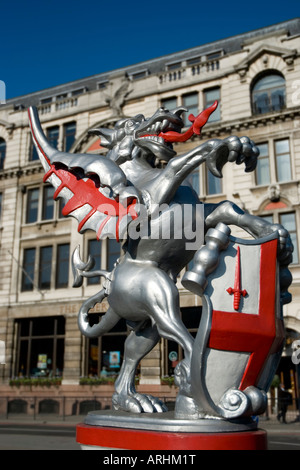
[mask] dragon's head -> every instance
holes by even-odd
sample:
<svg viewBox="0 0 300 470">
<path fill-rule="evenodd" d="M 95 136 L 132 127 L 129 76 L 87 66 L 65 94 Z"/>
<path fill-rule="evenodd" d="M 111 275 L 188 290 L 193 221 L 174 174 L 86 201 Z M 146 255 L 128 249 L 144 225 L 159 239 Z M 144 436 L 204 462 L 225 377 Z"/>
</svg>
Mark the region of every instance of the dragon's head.
<svg viewBox="0 0 300 470">
<path fill-rule="evenodd" d="M 144 115 L 140 114 L 132 118 L 123 118 L 117 122 L 114 129 L 98 128 L 89 130 L 89 133 L 99 135 L 101 139 L 101 146 L 108 148 L 109 150 L 107 157 L 114 161 L 119 165 L 128 160 L 139 157 L 143 157 L 148 160 L 153 159 L 168 161 L 176 155 L 172 144 L 175 142 L 184 142 L 195 133 L 200 134 L 201 127 L 206 123 L 209 116 L 217 107 L 217 101 L 213 106 L 205 110 L 196 118 L 191 114 L 188 119 L 193 123 L 190 129 L 182 134 L 181 131 L 184 126 L 182 117 L 182 113 L 188 110 L 183 107 L 179 107 L 171 111 L 162 107 L 155 112 L 152 117 L 146 119 Z"/>
</svg>

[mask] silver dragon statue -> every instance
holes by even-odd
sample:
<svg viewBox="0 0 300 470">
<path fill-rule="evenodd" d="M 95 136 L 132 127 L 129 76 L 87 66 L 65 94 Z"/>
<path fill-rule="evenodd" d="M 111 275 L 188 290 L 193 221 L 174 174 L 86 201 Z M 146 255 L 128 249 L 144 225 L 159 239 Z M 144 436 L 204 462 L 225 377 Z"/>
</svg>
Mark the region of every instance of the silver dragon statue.
<svg viewBox="0 0 300 470">
<path fill-rule="evenodd" d="M 175 368 L 175 382 L 179 388 L 174 416 L 191 419 L 211 417 L 227 419 L 262 413 L 266 405 L 266 394 L 282 351 L 284 335 L 282 313 L 282 304 L 292 301 L 287 289 L 292 281 L 288 266 L 292 259 L 292 242 L 285 228 L 245 212 L 228 200 L 215 205 L 202 203 L 188 181 L 189 175 L 202 164 L 214 175 L 222 178 L 222 168 L 226 163 L 245 164 L 245 172 L 255 170 L 259 151 L 250 138 L 233 136 L 223 139 L 210 139 L 185 154 L 177 156 L 172 144 L 185 141 L 195 134 L 199 135 L 210 114 L 216 109 L 217 103 L 196 116 L 190 115 L 191 128 L 184 132 L 182 114 L 188 110 L 182 107 L 169 111 L 161 106 L 150 119 L 141 115 L 120 119 L 113 129 L 97 128 L 89 132 L 101 137 L 101 146 L 108 149 L 107 155 L 72 154 L 59 151 L 51 147 L 42 130 L 36 108 L 29 108 L 29 119 L 33 140 L 45 171 L 44 181 L 55 187 L 54 199 L 63 198 L 64 204 L 63 215 L 77 218 L 79 233 L 93 229 L 98 239 L 115 238 L 122 243 L 122 253 L 112 272 L 93 270 L 93 258 L 85 262 L 80 259 L 79 247 L 74 251 L 72 261 L 75 287 L 82 285 L 83 278 L 101 275 L 105 278 L 102 289 L 83 303 L 79 313 L 78 323 L 81 333 L 89 338 L 101 336 L 112 329 L 122 317 L 131 330 L 125 342 L 124 358 L 112 399 L 113 409 L 136 413 L 166 412 L 166 406 L 156 397 L 137 393 L 134 381 L 136 369 L 142 358 L 150 352 L 162 337 L 177 342 L 184 350 L 184 358 Z M 177 277 L 192 260 L 194 265 L 182 278 L 183 287 L 202 297 L 203 309 L 197 335 L 194 339 L 181 321 Z M 89 311 L 106 297 L 110 307 L 95 325 L 91 323 Z M 231 236 L 230 225 L 238 226 L 252 236 L 244 240 Z"/>
</svg>

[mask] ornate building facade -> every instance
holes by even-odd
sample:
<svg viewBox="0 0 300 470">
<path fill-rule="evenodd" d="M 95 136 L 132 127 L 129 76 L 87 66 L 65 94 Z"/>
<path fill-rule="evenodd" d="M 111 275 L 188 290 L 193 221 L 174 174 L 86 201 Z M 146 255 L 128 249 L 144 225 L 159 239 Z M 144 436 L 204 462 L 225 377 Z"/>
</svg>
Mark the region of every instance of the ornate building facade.
<svg viewBox="0 0 300 470">
<path fill-rule="evenodd" d="M 108 335 L 92 340 L 82 337 L 77 326 L 77 315 L 83 300 L 92 295 L 100 288 L 100 280 L 91 279 L 80 288 L 73 289 L 70 256 L 79 243 L 83 258 L 93 254 L 97 266 L 110 269 L 120 254 L 120 245 L 114 240 L 96 241 L 94 232 L 78 235 L 76 221 L 62 217 L 60 202 L 53 202 L 53 189 L 43 184 L 43 171 L 32 144 L 27 115 L 28 106 L 37 106 L 44 131 L 51 143 L 59 149 L 77 153 L 105 153 L 96 137 L 89 135 L 89 129 L 96 127 L 112 127 L 120 117 L 142 114 L 150 117 L 160 105 L 170 109 L 182 105 L 195 114 L 218 100 L 220 105 L 203 130 L 201 137 L 195 136 L 189 143 L 177 144 L 176 153 L 185 152 L 212 137 L 224 138 L 230 135 L 249 136 L 260 148 L 260 158 L 255 172 L 246 174 L 241 166 L 227 164 L 223 169 L 223 180 L 212 177 L 203 166 L 192 174 L 192 183 L 203 202 L 218 202 L 225 199 L 232 200 L 250 213 L 281 223 L 290 231 L 295 248 L 291 271 L 294 279 L 290 289 L 294 300 L 284 308 L 287 338 L 285 350 L 278 373 L 289 388 L 298 389 L 297 367 L 291 359 L 293 341 L 300 338 L 300 247 L 299 242 L 300 212 L 300 18 L 127 67 L 12 99 L 0 105 L 0 200 L 1 204 L 0 247 L 1 270 L 0 283 L 0 340 L 5 346 L 5 364 L 0 365 L 0 395 L 3 399 L 0 412 L 4 412 L 7 403 L 20 397 L 21 392 L 8 385 L 11 378 L 58 378 L 61 382 L 54 394 L 69 398 L 67 412 L 74 411 L 74 399 L 109 394 L 101 385 L 97 392 L 85 389 L 78 382 L 85 377 L 113 376 L 119 370 L 122 358 L 124 339 L 128 333 L 122 321 Z M 152 393 L 169 394 L 161 383 L 161 377 L 171 376 L 182 353 L 176 344 L 163 340 L 139 365 L 139 387 Z M 201 313 L 201 299 L 182 288 L 179 278 L 182 319 L 192 333 L 196 331 Z M 30 401 L 37 392 L 26 392 L 28 410 Z M 103 313 L 108 306 L 103 303 L 97 307 Z M 236 235 L 245 237 L 245 233 L 234 231 Z"/>
</svg>

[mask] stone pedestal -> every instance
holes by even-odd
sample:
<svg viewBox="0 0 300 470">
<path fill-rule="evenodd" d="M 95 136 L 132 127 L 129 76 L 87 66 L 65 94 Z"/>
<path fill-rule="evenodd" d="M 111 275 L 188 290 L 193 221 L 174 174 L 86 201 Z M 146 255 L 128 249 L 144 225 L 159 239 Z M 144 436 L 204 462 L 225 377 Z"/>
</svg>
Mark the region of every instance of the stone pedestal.
<svg viewBox="0 0 300 470">
<path fill-rule="evenodd" d="M 230 421 L 214 419 L 194 420 L 174 419 L 173 412 L 159 413 L 154 415 L 146 414 L 137 415 L 108 410 L 91 412 L 85 417 L 85 422 L 77 425 L 77 441 L 81 446 L 83 450 L 192 450 L 267 450 L 267 435 L 265 431 L 257 429 L 256 423 L 251 420 L 234 420 Z"/>
</svg>

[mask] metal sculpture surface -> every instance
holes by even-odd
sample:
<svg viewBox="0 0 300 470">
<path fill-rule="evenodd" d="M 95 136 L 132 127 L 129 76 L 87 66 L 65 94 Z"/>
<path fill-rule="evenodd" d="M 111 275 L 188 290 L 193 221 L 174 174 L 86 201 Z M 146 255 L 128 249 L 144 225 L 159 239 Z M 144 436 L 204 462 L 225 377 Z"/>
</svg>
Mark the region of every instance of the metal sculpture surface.
<svg viewBox="0 0 300 470">
<path fill-rule="evenodd" d="M 125 342 L 124 358 L 112 399 L 114 409 L 137 413 L 166 411 L 166 407 L 158 398 L 136 392 L 134 381 L 136 369 L 142 358 L 153 349 L 161 337 L 177 342 L 184 350 L 184 358 L 175 369 L 175 381 L 179 388 L 174 416 L 191 419 L 207 417 L 234 418 L 263 412 L 266 405 L 266 393 L 280 356 L 283 342 L 282 305 L 292 300 L 287 290 L 292 278 L 287 267 L 292 258 L 292 244 L 288 233 L 281 225 L 273 224 L 245 212 L 232 202 L 224 201 L 218 204 L 202 204 L 186 178 L 203 163 L 214 176 L 222 177 L 222 167 L 228 162 L 245 165 L 245 172 L 255 170 L 259 151 L 250 138 L 233 136 L 223 139 L 211 139 L 183 155 L 177 156 L 172 146 L 173 142 L 184 142 L 195 134 L 200 134 L 201 129 L 217 106 L 217 102 L 196 117 L 189 115 L 191 127 L 183 133 L 182 107 L 169 111 L 161 107 L 148 120 L 142 115 L 119 120 L 113 129 L 98 128 L 90 131 L 101 137 L 101 146 L 109 149 L 107 155 L 68 154 L 52 148 L 43 134 L 36 109 L 29 108 L 29 117 L 33 140 L 46 173 L 44 180 L 55 187 L 54 199 L 62 197 L 65 203 L 63 214 L 75 217 L 79 221 L 78 231 L 95 230 L 98 239 L 111 237 L 123 242 L 123 253 L 112 271 L 92 271 L 93 260 L 81 261 L 78 247 L 73 254 L 74 286 L 81 286 L 84 277 L 105 276 L 102 290 L 85 301 L 80 309 L 78 322 L 81 333 L 89 337 L 97 337 L 111 330 L 121 318 L 125 318 L 131 331 Z M 183 275 L 182 284 L 189 290 L 202 297 L 203 309 L 197 337 L 193 338 L 181 320 L 176 282 L 180 273 L 193 259 L 193 268 Z M 97 324 L 90 325 L 89 310 L 105 298 L 110 307 Z M 231 237 L 229 225 L 235 225 L 243 229 L 255 239 L 247 241 Z"/>
</svg>

